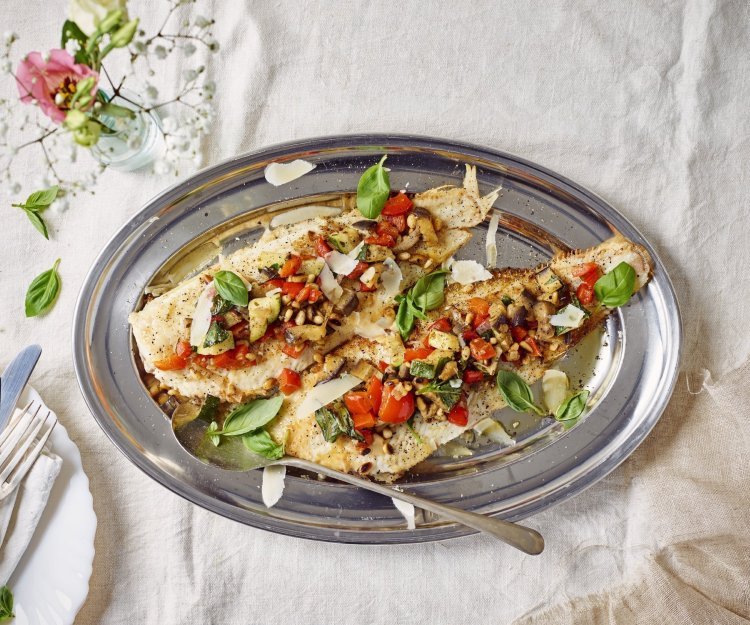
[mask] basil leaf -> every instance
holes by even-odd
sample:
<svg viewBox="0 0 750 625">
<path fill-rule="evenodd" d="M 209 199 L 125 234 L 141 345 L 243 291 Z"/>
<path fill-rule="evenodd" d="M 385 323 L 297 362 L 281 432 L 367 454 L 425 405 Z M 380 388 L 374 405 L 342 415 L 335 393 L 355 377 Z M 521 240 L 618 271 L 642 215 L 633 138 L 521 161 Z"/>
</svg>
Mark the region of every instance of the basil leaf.
<svg viewBox="0 0 750 625">
<path fill-rule="evenodd" d="M 6 620 L 16 617 L 13 612 L 14 598 L 12 593 L 8 586 L 3 586 L 0 590 L 0 620 Z"/>
<path fill-rule="evenodd" d="M 211 316 L 220 315 L 228 311 L 232 306 L 231 302 L 229 302 L 222 297 L 218 294 L 212 299 Z"/>
<path fill-rule="evenodd" d="M 439 383 L 437 382 L 432 382 L 424 386 L 417 391 L 417 394 L 423 394 L 430 393 L 435 395 L 441 402 L 448 411 L 459 401 L 461 395 L 462 383 L 455 387 L 448 381 Z"/>
<path fill-rule="evenodd" d="M 388 172 L 383 167 L 383 163 L 388 155 L 384 155 L 379 162 L 366 170 L 361 177 L 357 189 L 357 208 L 363 216 L 369 219 L 374 219 L 379 216 L 390 194 L 390 184 Z"/>
<path fill-rule="evenodd" d="M 408 339 L 414 324 L 414 318 L 413 309 L 408 299 L 403 296 L 399 296 L 395 299 L 399 304 L 399 306 L 396 317 L 396 325 L 401 336 L 404 340 Z"/>
<path fill-rule="evenodd" d="M 356 260 L 361 261 L 365 261 L 367 257 L 368 253 L 369 245 L 367 244 L 363 244 L 362 247 L 357 255 Z"/>
<path fill-rule="evenodd" d="M 226 417 L 223 427 L 218 433 L 227 436 L 236 436 L 246 434 L 252 432 L 261 428 L 271 421 L 278 413 L 283 403 L 283 396 L 278 395 L 270 399 L 259 399 L 251 401 L 236 408 Z"/>
<path fill-rule="evenodd" d="M 33 317 L 42 314 L 50 309 L 53 305 L 60 290 L 61 282 L 57 269 L 61 259 L 57 259 L 52 268 L 38 275 L 31 283 L 27 291 L 25 299 L 25 313 L 26 317 Z"/>
<path fill-rule="evenodd" d="M 423 312 L 427 312 L 441 306 L 444 300 L 445 277 L 448 272 L 443 270 L 439 270 L 420 278 L 411 290 L 410 295 L 415 307 Z"/>
<path fill-rule="evenodd" d="M 217 447 L 219 446 L 221 439 L 220 435 L 216 434 L 219 430 L 218 422 L 212 421 L 208 426 L 206 434 L 213 445 Z"/>
<path fill-rule="evenodd" d="M 502 303 L 506 306 L 510 305 L 514 300 L 510 297 L 507 295 L 503 295 L 501 299 Z"/>
<path fill-rule="evenodd" d="M 29 196 L 23 206 L 25 208 L 29 210 L 36 211 L 42 210 L 48 207 L 56 198 L 59 191 L 59 186 L 55 185 L 50 188 L 36 191 Z"/>
<path fill-rule="evenodd" d="M 283 444 L 277 444 L 266 430 L 259 430 L 259 431 L 244 435 L 242 441 L 248 450 L 269 459 L 280 459 L 284 454 L 284 448 Z"/>
<path fill-rule="evenodd" d="M 434 379 L 436 372 L 436 366 L 423 361 L 415 360 L 411 362 L 409 373 L 413 377 L 418 377 L 428 379 Z"/>
<path fill-rule="evenodd" d="M 590 392 L 587 390 L 581 390 L 565 399 L 555 412 L 554 416 L 556 420 L 562 422 L 567 427 L 572 427 L 578 420 L 585 409 Z"/>
<path fill-rule="evenodd" d="M 236 273 L 229 271 L 219 271 L 214 276 L 214 284 L 218 293 L 223 299 L 241 307 L 246 307 L 249 301 L 248 290 L 245 284 L 242 280 Z"/>
<path fill-rule="evenodd" d="M 24 207 L 24 212 L 33 225 L 45 238 L 49 240 L 48 230 L 45 223 L 41 217 L 35 212 Z"/>
<path fill-rule="evenodd" d="M 497 372 L 496 380 L 498 389 L 506 402 L 515 412 L 527 412 L 532 411 L 541 416 L 546 413 L 534 403 L 530 387 L 516 373 L 502 369 Z"/>
<path fill-rule="evenodd" d="M 633 267 L 625 262 L 621 262 L 612 270 L 598 279 L 594 286 L 594 291 L 598 301 L 606 307 L 613 308 L 624 305 L 629 300 L 633 293 L 635 287 L 636 273 Z"/>
<path fill-rule="evenodd" d="M 210 325 L 208 331 L 204 340 L 203 347 L 210 347 L 224 342 L 230 335 L 228 331 L 220 326 L 215 320 Z"/>
<path fill-rule="evenodd" d="M 316 410 L 315 415 L 316 421 L 321 429 L 324 439 L 328 442 L 335 442 L 340 435 L 343 434 L 360 441 L 364 440 L 363 436 L 355 430 L 354 425 L 348 410 L 339 400 L 327 406 Z"/>
</svg>

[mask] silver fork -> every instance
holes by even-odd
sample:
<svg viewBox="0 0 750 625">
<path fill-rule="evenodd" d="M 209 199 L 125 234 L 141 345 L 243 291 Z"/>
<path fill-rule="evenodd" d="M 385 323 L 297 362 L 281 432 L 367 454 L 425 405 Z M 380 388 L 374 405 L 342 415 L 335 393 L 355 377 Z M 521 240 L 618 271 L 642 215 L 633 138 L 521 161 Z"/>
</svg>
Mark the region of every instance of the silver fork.
<svg viewBox="0 0 750 625">
<path fill-rule="evenodd" d="M 57 422 L 56 416 L 48 410 L 42 411 L 42 404 L 31 401 L 25 408 L 0 434 L 0 502 L 10 495 L 27 473 L 42 451 L 44 446 Z"/>
</svg>

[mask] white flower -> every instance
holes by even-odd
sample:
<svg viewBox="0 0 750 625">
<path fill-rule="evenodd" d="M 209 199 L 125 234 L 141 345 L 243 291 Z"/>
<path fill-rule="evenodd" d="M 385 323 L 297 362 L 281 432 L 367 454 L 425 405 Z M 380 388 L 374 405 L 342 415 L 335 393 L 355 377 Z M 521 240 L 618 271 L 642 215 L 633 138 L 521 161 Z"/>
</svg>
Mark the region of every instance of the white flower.
<svg viewBox="0 0 750 625">
<path fill-rule="evenodd" d="M 65 49 L 69 54 L 74 55 L 79 49 L 79 44 L 77 40 L 73 39 L 69 39 L 65 44 Z"/>
<path fill-rule="evenodd" d="M 3 34 L 3 42 L 6 44 L 10 44 L 17 40 L 18 39 L 18 35 L 14 32 L 10 31 L 5 31 Z"/>
<path fill-rule="evenodd" d="M 90 35 L 95 31 L 98 24 L 110 11 L 120 9 L 126 12 L 126 0 L 69 0 L 68 13 L 68 17 L 78 25 L 85 34 Z"/>
<path fill-rule="evenodd" d="M 157 160 L 154 165 L 154 172 L 158 175 L 164 175 L 168 174 L 171 170 L 171 165 L 164 160 Z"/>
<path fill-rule="evenodd" d="M 203 90 L 206 94 L 211 95 L 215 94 L 216 86 L 214 81 L 206 81 L 203 86 Z"/>
<path fill-rule="evenodd" d="M 188 43 L 183 47 L 183 51 L 185 55 L 185 56 L 189 56 L 193 55 L 196 51 L 196 46 L 192 43 Z"/>
<path fill-rule="evenodd" d="M 144 42 L 140 41 L 136 41 L 132 43 L 133 48 L 137 54 L 142 54 L 146 52 L 146 46 Z"/>
<path fill-rule="evenodd" d="M 161 45 L 157 45 L 154 49 L 154 53 L 157 58 L 161 60 L 165 59 L 167 55 L 167 51 L 165 47 Z"/>
<path fill-rule="evenodd" d="M 150 84 L 148 84 L 145 90 L 146 97 L 150 100 L 155 101 L 158 97 L 158 91 L 156 87 Z"/>
<path fill-rule="evenodd" d="M 214 39 L 210 39 L 207 43 L 208 49 L 212 52 L 217 52 L 220 48 L 219 42 Z"/>
<path fill-rule="evenodd" d="M 198 74 L 197 70 L 192 69 L 188 69 L 183 72 L 183 76 L 185 80 L 189 82 L 193 81 L 197 78 Z"/>
<path fill-rule="evenodd" d="M 212 21 L 205 17 L 198 15 L 195 20 L 195 25 L 200 28 L 205 28 L 211 25 Z"/>
</svg>

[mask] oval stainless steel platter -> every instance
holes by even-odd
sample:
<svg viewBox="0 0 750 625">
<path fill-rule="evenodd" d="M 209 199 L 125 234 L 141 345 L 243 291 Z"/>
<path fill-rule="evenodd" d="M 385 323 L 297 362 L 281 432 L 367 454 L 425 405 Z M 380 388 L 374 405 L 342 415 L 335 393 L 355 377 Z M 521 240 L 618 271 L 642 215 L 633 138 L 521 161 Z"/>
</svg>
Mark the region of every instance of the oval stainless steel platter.
<svg viewBox="0 0 750 625">
<path fill-rule="evenodd" d="M 598 196 L 557 174 L 521 158 L 487 148 L 433 138 L 399 135 L 351 135 L 312 139 L 274 146 L 225 161 L 198 173 L 155 197 L 112 238 L 95 262 L 78 297 L 73 330 L 74 362 L 81 390 L 94 417 L 112 442 L 139 468 L 172 491 L 216 513 L 259 528 L 305 538 L 356 543 L 404 543 L 446 539 L 471 533 L 467 528 L 420 515 L 416 530 L 406 530 L 404 519 L 388 499 L 341 484 L 296 476 L 288 476 L 283 498 L 272 510 L 264 507 L 260 495 L 261 471 L 238 474 L 206 466 L 187 455 L 171 436 L 169 422 L 140 382 L 127 317 L 138 306 L 146 285 L 177 279 L 199 264 L 259 237 L 258 218 L 300 205 L 331 200 L 356 189 L 360 174 L 386 152 L 392 188 L 417 191 L 445 184 L 461 184 L 465 163 L 476 164 L 481 192 L 504 188 L 494 207 L 502 213 L 497 238 L 499 266 L 531 266 L 549 257 L 554 248 L 593 246 L 617 231 L 648 248 L 654 259 L 655 273 L 647 288 L 611 316 L 600 335 L 592 335 L 559 366 L 591 391 L 597 402 L 584 419 L 566 432 L 556 422 L 521 420 L 516 413 L 499 415 L 517 441 L 513 448 L 480 445 L 471 457 L 433 456 L 403 480 L 419 495 L 515 521 L 577 494 L 617 467 L 651 431 L 667 404 L 679 369 L 682 333 L 678 306 L 671 282 L 653 248 L 623 216 Z M 271 186 L 263 176 L 269 162 L 289 162 L 300 157 L 317 165 L 312 172 L 282 187 Z M 485 261 L 486 223 L 474 228 L 474 239 L 457 256 Z"/>
</svg>

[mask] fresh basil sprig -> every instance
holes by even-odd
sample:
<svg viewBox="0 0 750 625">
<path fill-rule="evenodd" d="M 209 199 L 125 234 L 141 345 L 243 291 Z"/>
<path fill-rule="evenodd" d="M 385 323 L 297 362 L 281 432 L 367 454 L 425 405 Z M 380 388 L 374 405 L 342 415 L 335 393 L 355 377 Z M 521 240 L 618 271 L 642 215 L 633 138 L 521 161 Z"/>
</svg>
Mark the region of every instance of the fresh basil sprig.
<svg viewBox="0 0 750 625">
<path fill-rule="evenodd" d="M 515 373 L 501 368 L 497 373 L 496 381 L 498 389 L 506 402 L 515 412 L 527 412 L 531 411 L 541 416 L 546 414 L 544 410 L 534 403 L 533 395 L 528 384 Z"/>
<path fill-rule="evenodd" d="M 22 209 L 36 229 L 47 239 L 49 239 L 47 227 L 39 213 L 48 208 L 56 198 L 60 188 L 56 185 L 47 189 L 39 190 L 32 193 L 24 203 L 15 203 L 11 206 Z"/>
<path fill-rule="evenodd" d="M 13 614 L 14 598 L 12 592 L 7 586 L 3 586 L 0 590 L 0 621 L 8 620 L 15 617 L 14 612 Z"/>
<path fill-rule="evenodd" d="M 562 422 L 566 428 L 571 427 L 577 422 L 585 409 L 590 392 L 587 390 L 581 390 L 566 398 L 560 405 L 555 412 L 554 416 L 556 420 Z"/>
<path fill-rule="evenodd" d="M 439 270 L 420 278 L 414 286 L 404 295 L 399 295 L 395 299 L 399 306 L 396 317 L 396 324 L 403 339 L 406 340 L 413 329 L 415 317 L 423 320 L 427 318 L 425 313 L 441 306 L 444 301 L 445 277 L 448 272 L 443 270 Z"/>
<path fill-rule="evenodd" d="M 636 277 L 636 273 L 633 267 L 625 262 L 621 262 L 616 267 L 606 274 L 598 279 L 594 286 L 594 291 L 598 301 L 606 307 L 613 308 L 624 305 L 630 298 L 634 292 Z"/>
<path fill-rule="evenodd" d="M 251 401 L 236 408 L 227 416 L 221 429 L 215 431 L 215 435 L 236 436 L 247 434 L 261 428 L 271 421 L 278 413 L 283 402 L 283 396 L 279 395 L 269 399 L 259 399 Z"/>
<path fill-rule="evenodd" d="M 217 272 L 214 276 L 214 284 L 219 295 L 225 300 L 237 306 L 244 307 L 248 305 L 249 298 L 247 286 L 237 274 L 231 271 L 224 270 Z"/>
<path fill-rule="evenodd" d="M 284 444 L 277 444 L 266 430 L 259 430 L 259 431 L 247 434 L 242 437 L 243 443 L 247 449 L 254 453 L 270 459 L 280 459 L 284 454 Z"/>
<path fill-rule="evenodd" d="M 37 316 L 46 312 L 53 306 L 60 290 L 61 282 L 57 269 L 61 259 L 57 259 L 52 268 L 40 274 L 33 280 L 28 288 L 25 299 L 25 313 L 26 317 L 32 317 Z"/>
<path fill-rule="evenodd" d="M 360 441 L 364 441 L 364 437 L 354 428 L 354 423 L 348 410 L 341 401 L 336 401 L 315 411 L 315 417 L 316 421 L 321 429 L 324 439 L 328 442 L 335 442 L 340 435 L 343 434 Z"/>
<path fill-rule="evenodd" d="M 459 379 L 457 387 L 452 384 L 453 380 L 442 382 L 431 382 L 420 388 L 417 392 L 418 395 L 430 393 L 435 395 L 441 402 L 445 409 L 449 410 L 460 400 L 462 384 Z"/>
<path fill-rule="evenodd" d="M 388 173 L 383 166 L 383 162 L 387 159 L 387 155 L 384 155 L 379 162 L 366 170 L 361 177 L 357 189 L 357 208 L 364 217 L 370 219 L 374 219 L 379 216 L 390 194 L 390 183 Z"/>
</svg>

